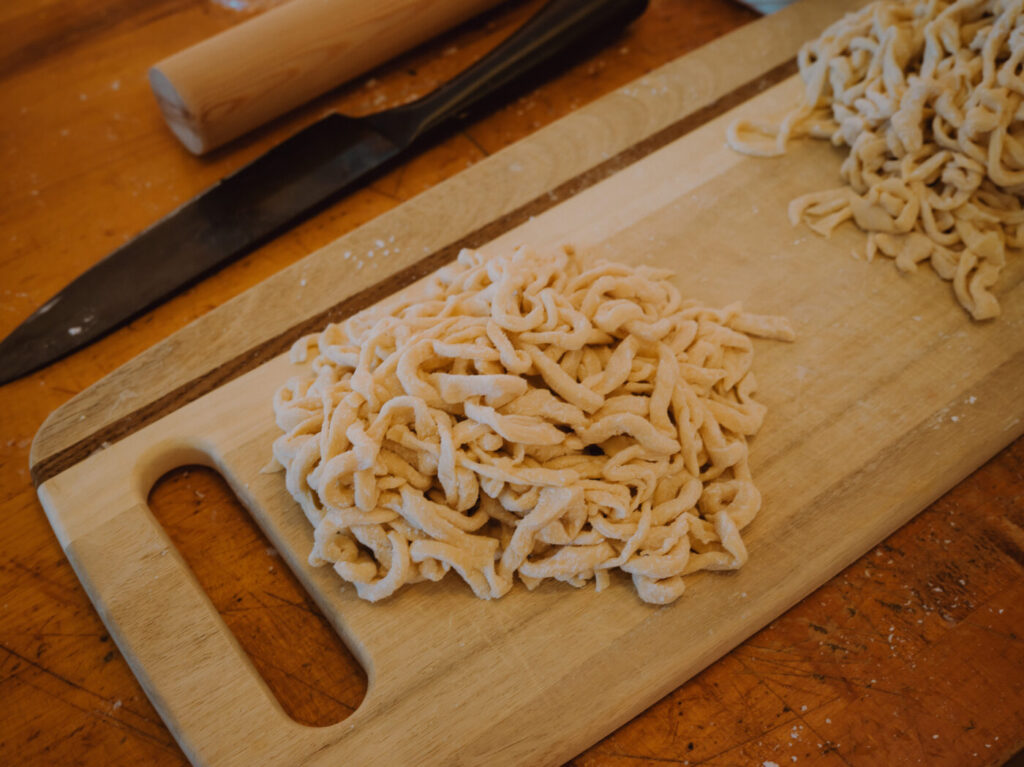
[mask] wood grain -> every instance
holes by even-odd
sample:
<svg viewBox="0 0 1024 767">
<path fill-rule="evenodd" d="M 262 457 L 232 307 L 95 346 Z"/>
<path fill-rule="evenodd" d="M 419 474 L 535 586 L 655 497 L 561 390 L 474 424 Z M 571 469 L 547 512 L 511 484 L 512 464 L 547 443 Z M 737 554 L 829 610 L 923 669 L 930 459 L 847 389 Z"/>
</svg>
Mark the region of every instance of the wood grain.
<svg viewBox="0 0 1024 767">
<path fill-rule="evenodd" d="M 489 226 L 625 151 L 627 161 L 636 144 L 722 98 L 791 60 L 800 40 L 812 29 L 820 29 L 837 10 L 819 2 L 800 14 L 786 13 L 773 18 L 776 35 L 768 37 L 743 29 L 661 67 L 643 87 L 619 88 L 602 104 L 588 104 L 532 135 L 529 143 L 510 146 L 359 227 L 213 311 L 209 315 L 137 357 L 51 415 L 36 437 L 30 460 L 34 466 L 155 401 L 208 375 L 231 375 L 231 361 L 267 339 L 284 336 L 300 324 L 330 311 L 340 300 L 334 268 L 337 259 L 354 254 L 360 266 L 346 276 L 344 295 L 356 295 L 431 254 L 452 249 L 472 235 L 487 234 Z M 474 201 L 457 209 L 446 203 L 452 196 Z M 384 253 L 375 243 L 387 243 L 399 232 L 402 238 Z M 202 345 L 203 355 L 189 354 L 189 349 Z M 737 62 L 730 67 L 719 67 L 721 61 Z"/>
<path fill-rule="evenodd" d="M 258 341 L 252 334 L 246 340 L 255 345 L 223 361 L 204 374 L 107 423 L 99 423 L 76 442 L 48 455 L 49 442 L 63 439 L 62 432 L 70 421 L 79 435 L 92 425 L 87 413 L 80 413 L 77 422 L 60 409 L 52 414 L 38 436 L 31 460 L 31 475 L 37 486 L 102 447 L 134 432 L 280 354 L 305 334 L 317 331 L 329 322 L 338 322 L 394 293 L 455 259 L 462 248 L 478 248 L 663 147 L 795 73 L 797 64 L 792 58 L 688 114 L 655 133 L 508 212 L 404 268 L 385 273 L 386 277 L 270 338 Z M 212 315 L 194 324 L 192 338 L 219 336 L 224 328 L 216 324 L 224 315 Z M 266 285 L 248 298 L 252 304 L 264 304 L 263 297 L 271 294 L 274 286 Z M 392 223 L 399 228 L 415 225 L 415 213 L 405 210 L 406 218 Z M 163 381 L 135 381 L 131 388 L 153 389 Z M 85 391 L 82 399 L 101 400 L 102 392 Z M 304 260 L 302 274 L 319 266 Z M 479 182 L 487 186 L 496 180 L 487 176 Z M 175 337 L 167 341 L 173 355 Z M 67 407 L 72 410 L 80 403 L 72 401 Z M 334 257 L 345 244 L 334 247 Z M 109 390 L 113 381 L 99 386 Z M 187 340 L 177 346 L 187 348 Z M 152 351 L 160 355 L 162 347 Z"/>
<path fill-rule="evenodd" d="M 872 553 L 714 666 L 573 762 L 590 765 L 682 763 L 747 764 L 798 756 L 801 764 L 1000 764 L 1023 744 L 1020 636 L 1024 624 L 1019 525 L 1024 462 L 1019 440 Z M 30 484 L 28 442 L 49 411 L 162 338 L 309 252 L 541 126 L 753 16 L 728 2 L 657 2 L 620 44 L 446 140 L 375 184 L 83 353 L 0 390 L 0 501 L 11 529 L 0 544 L 0 757 L 21 764 L 183 764 L 183 757 L 111 643 L 47 525 Z M 1 101 L 9 118 L 0 125 L 6 160 L 0 225 L 9 245 L 0 255 L 0 333 L 6 332 L 76 273 L 135 231 L 331 106 L 357 114 L 400 101 L 451 76 L 534 10 L 536 2 L 510 6 L 480 27 L 468 27 L 374 75 L 375 81 L 332 94 L 232 151 L 199 161 L 182 154 L 156 114 L 142 74 L 150 63 L 236 22 L 239 16 L 213 3 L 183 0 L 147 4 L 61 0 L 49 3 L 10 2 L 0 11 Z M 267 641 L 279 610 L 253 610 L 247 631 L 255 654 L 280 659 L 303 651 L 305 632 L 282 647 Z M 359 684 L 356 671 L 340 681 L 313 664 L 303 682 L 278 691 L 282 699 L 320 698 Z M 164 501 L 185 515 L 196 492 L 213 496 L 209 478 L 178 472 L 167 483 L 187 491 L 153 499 L 159 515 Z M 247 596 L 242 583 L 228 578 L 208 583 L 216 603 Z M 193 556 L 234 556 L 222 537 L 198 544 Z"/>
<path fill-rule="evenodd" d="M 59 540 L 109 629 L 181 745 L 198 765 L 241 765 L 265 758 L 280 764 L 372 763 L 382 750 L 399 764 L 560 764 L 704 668 L 881 540 L 1021 432 L 1024 421 L 1024 262 L 1008 265 L 1001 289 L 1005 310 L 998 323 L 970 324 L 941 281 L 916 279 L 847 257 L 862 235 L 850 228 L 827 240 L 792 229 L 786 217 L 787 201 L 808 189 L 823 188 L 837 175 L 842 156 L 825 142 L 805 143 L 773 161 L 741 157 L 722 141 L 729 120 L 784 113 L 799 97 L 803 83 L 795 75 L 487 243 L 490 253 L 511 253 L 520 242 L 547 249 L 571 242 L 587 261 L 602 258 L 675 269 L 680 290 L 718 306 L 740 299 L 753 312 L 790 315 L 800 341 L 757 345 L 757 377 L 772 418 L 751 445 L 751 462 L 766 508 L 746 537 L 752 560 L 736 575 L 695 575 L 682 601 L 663 610 L 639 603 L 625 578 L 602 594 L 548 584 L 531 594 L 521 587 L 494 604 L 478 601 L 456 580 L 420 585 L 373 606 L 340 588 L 331 570 L 307 565 L 312 533 L 277 473 L 263 472 L 277 431 L 268 402 L 294 368 L 283 354 L 41 483 L 38 492 Z M 199 460 L 219 469 L 368 672 L 367 697 L 348 721 L 318 730 L 300 729 L 275 706 L 272 696 L 144 505 L 146 489 L 168 469 Z M 421 285 L 412 284 L 386 300 L 415 301 Z M 363 259 L 357 257 L 334 262 L 338 280 Z M 625 90 L 658 84 L 657 72 Z M 452 195 L 447 202 L 456 210 L 469 201 Z M 768 21 L 750 27 L 772 31 Z"/>
<path fill-rule="evenodd" d="M 237 501 L 230 488 L 215 471 L 203 466 L 188 466 L 174 472 L 155 486 L 146 502 L 197 579 L 282 706 L 286 714 L 300 723 L 316 727 L 337 723 L 351 714 L 366 696 L 367 675 L 282 560 L 281 556 Z M 265 652 L 265 646 L 294 647 L 296 637 L 301 637 L 300 652 Z M 210 540 L 232 539 L 232 549 L 207 545 Z"/>
<path fill-rule="evenodd" d="M 497 4 L 497 0 L 451 1 L 397 0 L 370 4 L 357 0 L 292 0 L 158 62 L 149 72 L 150 83 L 169 127 L 188 149 L 197 154 L 206 153 L 372 69 Z"/>
</svg>

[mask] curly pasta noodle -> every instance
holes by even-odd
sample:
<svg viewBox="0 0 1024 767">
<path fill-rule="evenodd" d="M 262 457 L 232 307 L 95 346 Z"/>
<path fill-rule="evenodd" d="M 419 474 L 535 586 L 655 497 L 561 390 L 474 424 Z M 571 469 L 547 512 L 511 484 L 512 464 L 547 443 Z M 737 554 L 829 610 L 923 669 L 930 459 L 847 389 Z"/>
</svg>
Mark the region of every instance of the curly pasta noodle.
<svg viewBox="0 0 1024 767">
<path fill-rule="evenodd" d="M 294 378 L 276 392 L 273 409 L 283 434 L 274 442 L 274 457 L 286 469 L 286 486 L 316 528 L 311 564 L 330 564 L 365 600 L 380 601 L 407 583 L 439 579 L 454 569 L 480 598 L 498 598 L 511 589 L 514 573 L 531 589 L 546 578 L 605 588 L 611 569 L 629 573 L 642 600 L 664 605 L 680 596 L 688 572 L 737 569 L 748 559 L 741 534 L 762 503 L 748 467 L 746 438 L 760 429 L 765 407 L 754 401 L 751 335 L 790 340 L 794 335 L 785 319 L 744 314 L 738 304 L 716 311 L 682 299 L 664 270 L 604 263 L 584 271 L 569 248 L 544 258 L 524 249 L 501 259 L 466 250 L 429 282 L 426 297 L 335 324 L 295 345 L 293 359 L 303 362 L 315 348 L 310 374 Z"/>
<path fill-rule="evenodd" d="M 805 85 L 804 102 L 778 125 L 740 120 L 729 127 L 728 142 L 738 151 L 763 157 L 784 153 L 789 138 L 809 135 L 851 148 L 840 172 L 847 186 L 801 196 L 790 203 L 789 216 L 794 224 L 802 219 L 817 232 L 828 237 L 836 226 L 851 218 L 867 234 L 867 260 L 879 252 L 894 259 L 899 270 L 911 271 L 927 260 L 939 276 L 952 282 L 957 301 L 978 321 L 999 315 L 1000 305 L 991 291 L 1005 265 L 1008 250 L 1024 248 L 1024 77 L 1024 0 L 929 0 L 917 2 L 883 0 L 846 16 L 800 50 L 798 62 Z"/>
</svg>

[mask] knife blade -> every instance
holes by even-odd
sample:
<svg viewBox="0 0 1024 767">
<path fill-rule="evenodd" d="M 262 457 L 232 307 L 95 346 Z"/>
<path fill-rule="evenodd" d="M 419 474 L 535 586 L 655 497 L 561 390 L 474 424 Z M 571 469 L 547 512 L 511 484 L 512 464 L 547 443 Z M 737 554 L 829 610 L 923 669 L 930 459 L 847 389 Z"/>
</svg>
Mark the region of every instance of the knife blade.
<svg viewBox="0 0 1024 767">
<path fill-rule="evenodd" d="M 409 150 L 417 141 L 502 87 L 537 70 L 559 53 L 586 43 L 600 33 L 621 29 L 645 10 L 648 0 L 552 0 L 500 45 L 455 78 L 417 101 L 359 119 L 332 113 L 299 132 L 163 218 L 72 281 L 25 320 L 0 345 L 0 384 L 7 383 L 61 358 L 103 336 L 177 292 L 261 244 Z"/>
</svg>

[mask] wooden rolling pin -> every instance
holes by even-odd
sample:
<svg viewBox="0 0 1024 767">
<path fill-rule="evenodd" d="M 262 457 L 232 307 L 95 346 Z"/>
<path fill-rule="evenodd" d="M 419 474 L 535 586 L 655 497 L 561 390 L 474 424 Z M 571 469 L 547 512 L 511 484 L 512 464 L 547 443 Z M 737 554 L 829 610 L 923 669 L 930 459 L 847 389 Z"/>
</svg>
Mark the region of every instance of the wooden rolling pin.
<svg viewBox="0 0 1024 767">
<path fill-rule="evenodd" d="M 201 155 L 361 74 L 497 4 L 500 0 L 292 0 L 157 63 L 149 72 L 150 83 L 169 127 L 190 151 Z"/>
</svg>

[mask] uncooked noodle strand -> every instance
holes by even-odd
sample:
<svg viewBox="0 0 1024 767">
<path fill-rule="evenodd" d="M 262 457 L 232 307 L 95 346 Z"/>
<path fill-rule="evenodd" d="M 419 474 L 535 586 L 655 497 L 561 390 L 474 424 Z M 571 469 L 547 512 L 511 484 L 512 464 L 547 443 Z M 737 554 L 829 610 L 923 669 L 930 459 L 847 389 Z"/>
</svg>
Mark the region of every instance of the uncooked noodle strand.
<svg viewBox="0 0 1024 767">
<path fill-rule="evenodd" d="M 1024 40 L 1024 0 L 880 0 L 844 17 L 802 48 L 797 59 L 805 87 L 802 103 L 779 123 L 737 120 L 728 129 L 727 140 L 735 150 L 760 157 L 784 154 L 789 140 L 804 136 L 830 139 L 834 145 L 850 147 L 840 171 L 845 187 L 803 195 L 790 203 L 791 221 L 804 221 L 816 232 L 828 237 L 837 226 L 850 220 L 867 233 L 866 259 L 880 253 L 893 259 L 898 269 L 910 272 L 927 261 L 941 278 L 952 282 L 955 296 L 976 321 L 998 316 L 1001 307 L 992 291 L 1011 252 L 1024 246 Z"/>
<path fill-rule="evenodd" d="M 585 269 L 570 248 L 543 257 L 524 248 L 502 258 L 467 250 L 429 281 L 420 299 L 367 311 L 294 344 L 293 359 L 309 369 L 280 387 L 272 404 L 282 434 L 272 446 L 289 490 L 315 528 L 311 564 L 329 565 L 367 601 L 385 599 L 404 585 L 457 573 L 479 598 L 498 598 L 508 592 L 517 576 L 530 590 L 546 579 L 605 588 L 614 569 L 630 576 L 642 600 L 663 605 L 680 597 L 690 572 L 740 568 L 748 558 L 741 534 L 762 505 L 748 466 L 747 439 L 760 429 L 765 408 L 754 400 L 751 335 L 790 341 L 794 334 L 785 319 L 744 313 L 738 303 L 718 311 L 683 299 L 665 271 L 603 262 Z"/>
</svg>

